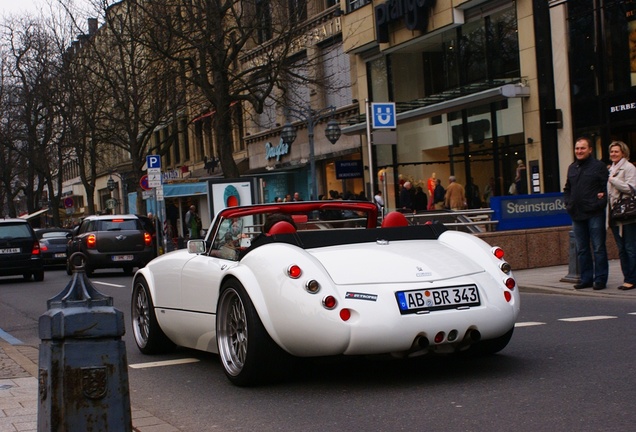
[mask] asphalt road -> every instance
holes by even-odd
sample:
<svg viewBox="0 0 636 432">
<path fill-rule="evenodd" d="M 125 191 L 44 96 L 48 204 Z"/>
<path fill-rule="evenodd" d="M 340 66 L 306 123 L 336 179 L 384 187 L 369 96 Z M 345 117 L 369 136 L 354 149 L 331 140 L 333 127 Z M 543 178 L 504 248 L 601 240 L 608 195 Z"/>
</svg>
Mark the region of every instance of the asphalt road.
<svg viewBox="0 0 636 432">
<path fill-rule="evenodd" d="M 417 430 L 438 431 L 632 431 L 636 426 L 636 373 L 633 365 L 636 345 L 636 300 L 522 293 L 522 310 L 512 341 L 500 355 L 479 359 L 438 358 L 400 361 L 383 358 L 323 359 L 303 362 L 285 382 L 265 387 L 248 389 L 233 387 L 226 379 L 215 355 L 182 349 L 169 355 L 151 357 L 142 355 L 137 351 L 128 326 L 125 338 L 128 354 L 131 403 L 185 431 L 327 431 L 358 430 L 381 431 Z M 24 283 L 18 279 L 0 278 L 0 329 L 25 343 L 35 345 L 39 343 L 37 319 L 46 309 L 46 300 L 63 290 L 70 279 L 63 270 L 46 272 L 45 281 Z M 123 311 L 129 327 L 130 278 L 117 271 L 95 274 L 92 280 L 97 288 L 114 299 L 115 307 Z M 149 362 L 168 361 L 153 368 Z M 175 365 L 171 360 L 186 361 Z"/>
</svg>

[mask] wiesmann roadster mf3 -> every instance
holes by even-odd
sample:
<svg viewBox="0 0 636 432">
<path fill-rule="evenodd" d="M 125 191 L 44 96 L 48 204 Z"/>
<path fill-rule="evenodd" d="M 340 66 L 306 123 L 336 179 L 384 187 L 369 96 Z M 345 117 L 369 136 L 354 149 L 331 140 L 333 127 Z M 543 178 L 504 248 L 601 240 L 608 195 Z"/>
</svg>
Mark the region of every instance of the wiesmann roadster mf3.
<svg viewBox="0 0 636 432">
<path fill-rule="evenodd" d="M 204 240 L 190 240 L 186 248 L 157 257 L 134 275 L 132 294 L 132 324 L 136 345 L 145 354 L 161 353 L 177 345 L 218 354 L 226 375 L 232 383 L 243 386 L 261 383 L 277 375 L 288 360 L 300 357 L 389 354 L 399 357 L 411 357 L 426 354 L 493 354 L 505 348 L 511 338 L 520 303 L 519 294 L 510 266 L 503 258 L 503 251 L 470 234 L 448 229 L 440 222 L 412 226 L 400 212 L 389 213 L 379 225 L 376 204 L 358 201 L 321 201 L 267 204 L 227 208 L 218 213 Z"/>
</svg>

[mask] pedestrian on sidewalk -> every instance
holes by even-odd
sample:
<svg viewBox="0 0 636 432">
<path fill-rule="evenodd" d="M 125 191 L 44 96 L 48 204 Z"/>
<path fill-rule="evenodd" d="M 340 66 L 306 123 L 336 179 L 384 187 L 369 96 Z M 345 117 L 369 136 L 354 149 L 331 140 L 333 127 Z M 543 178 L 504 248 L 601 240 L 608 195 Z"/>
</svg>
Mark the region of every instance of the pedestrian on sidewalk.
<svg viewBox="0 0 636 432">
<path fill-rule="evenodd" d="M 613 141 L 609 147 L 609 153 L 612 164 L 609 170 L 608 188 L 609 200 L 609 210 L 623 194 L 632 194 L 632 188 L 636 188 L 636 168 L 633 164 L 629 162 L 630 151 L 628 146 L 624 142 L 618 141 Z M 620 290 L 630 290 L 636 288 L 636 220 L 618 221 L 614 221 L 610 220 L 610 225 L 617 247 L 624 280 L 623 284 L 617 288 Z"/>
<path fill-rule="evenodd" d="M 579 137 L 575 143 L 575 161 L 568 167 L 567 178 L 564 190 L 564 199 L 567 210 L 572 220 L 573 230 L 577 251 L 577 257 L 580 271 L 581 281 L 574 285 L 575 290 L 592 287 L 596 290 L 601 290 L 606 288 L 608 276 L 608 259 L 606 247 L 606 218 L 608 173 L 607 166 L 601 161 L 592 157 L 593 151 L 591 140 L 585 137 Z"/>
</svg>

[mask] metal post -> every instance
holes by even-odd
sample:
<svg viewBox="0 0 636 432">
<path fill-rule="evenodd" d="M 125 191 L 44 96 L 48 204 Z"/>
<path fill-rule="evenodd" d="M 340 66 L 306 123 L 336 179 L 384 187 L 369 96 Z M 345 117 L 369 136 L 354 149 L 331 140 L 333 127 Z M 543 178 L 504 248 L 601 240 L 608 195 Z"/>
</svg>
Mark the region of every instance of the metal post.
<svg viewBox="0 0 636 432">
<path fill-rule="evenodd" d="M 372 133 L 370 111 L 370 103 L 369 98 L 365 99 L 366 123 L 367 127 L 366 130 L 367 134 L 368 156 L 369 170 L 370 192 L 370 196 L 373 197 L 375 196 L 375 187 L 373 167 L 372 139 Z M 386 200 L 385 203 L 386 206 Z"/>
<path fill-rule="evenodd" d="M 73 278 L 62 292 L 47 301 L 48 311 L 39 318 L 39 334 L 42 341 L 39 351 L 39 403 L 37 421 L 38 431 L 132 431 L 132 426 L 125 342 L 121 339 L 125 332 L 123 313 L 113 307 L 113 299 L 102 294 L 94 288 L 85 274 L 83 265 L 74 266 Z M 71 264 L 82 258 L 83 254 L 77 253 L 70 256 Z"/>
</svg>

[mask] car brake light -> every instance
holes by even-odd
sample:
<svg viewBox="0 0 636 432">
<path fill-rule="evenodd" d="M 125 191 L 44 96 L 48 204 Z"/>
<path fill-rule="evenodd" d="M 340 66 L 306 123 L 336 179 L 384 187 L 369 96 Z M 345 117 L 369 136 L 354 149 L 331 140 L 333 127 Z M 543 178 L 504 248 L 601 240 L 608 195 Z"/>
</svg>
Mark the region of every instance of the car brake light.
<svg viewBox="0 0 636 432">
<path fill-rule="evenodd" d="M 332 296 L 330 295 L 325 297 L 322 301 L 323 306 L 327 309 L 331 310 L 335 308 L 337 304 L 337 300 Z"/>
<path fill-rule="evenodd" d="M 295 279 L 299 278 L 301 276 L 302 272 L 301 268 L 297 265 L 293 264 L 295 265 L 290 265 L 287 270 L 287 274 L 290 278 Z"/>
<path fill-rule="evenodd" d="M 34 243 L 31 254 L 34 255 L 39 255 L 41 251 L 39 242 L 34 242 Z"/>
<path fill-rule="evenodd" d="M 510 290 L 514 290 L 516 283 L 514 279 L 512 278 L 506 278 L 504 282 L 505 286 Z"/>
<path fill-rule="evenodd" d="M 45 252 L 49 249 L 48 248 L 45 244 L 41 243 L 39 243 L 39 249 L 41 252 Z"/>
<path fill-rule="evenodd" d="M 145 232 L 144 235 L 144 241 L 146 246 L 151 246 L 152 244 L 152 236 L 147 232 Z"/>
<path fill-rule="evenodd" d="M 88 248 L 92 249 L 96 247 L 96 236 L 93 234 L 91 234 L 87 236 L 86 240 L 86 244 Z"/>
<path fill-rule="evenodd" d="M 493 255 L 498 259 L 503 259 L 504 255 L 504 250 L 499 247 L 493 247 L 491 251 L 492 251 Z"/>
<path fill-rule="evenodd" d="M 349 320 L 351 316 L 351 312 L 350 310 L 345 308 L 340 311 L 340 317 L 343 321 L 347 321 Z"/>
</svg>

